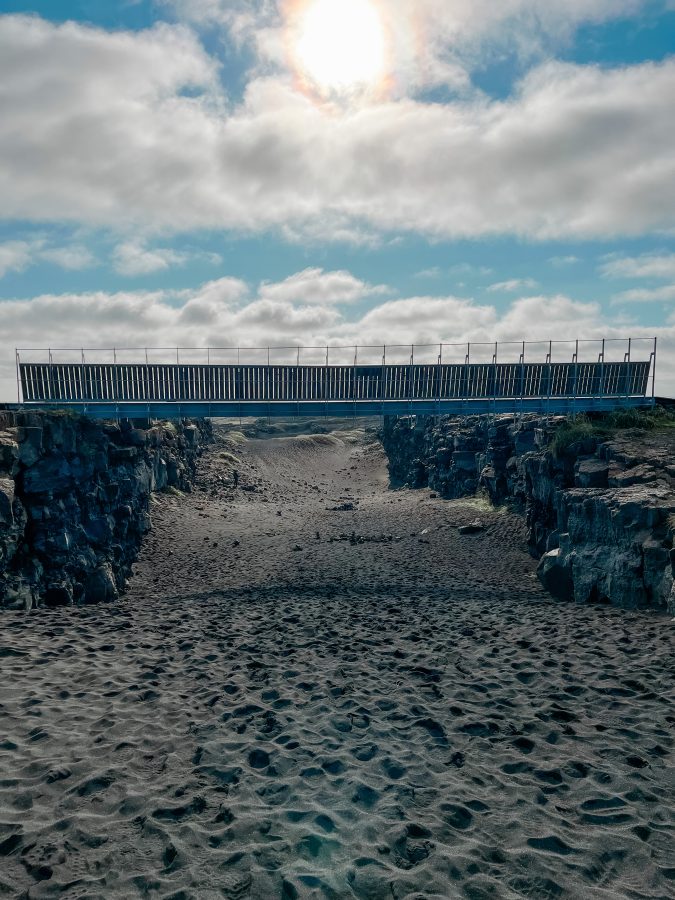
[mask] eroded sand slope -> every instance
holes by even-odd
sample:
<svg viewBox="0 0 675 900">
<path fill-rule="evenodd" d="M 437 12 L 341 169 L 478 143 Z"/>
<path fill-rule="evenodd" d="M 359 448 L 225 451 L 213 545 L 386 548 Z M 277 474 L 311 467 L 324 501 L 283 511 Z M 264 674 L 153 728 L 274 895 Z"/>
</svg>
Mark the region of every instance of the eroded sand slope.
<svg viewBox="0 0 675 900">
<path fill-rule="evenodd" d="M 203 461 L 199 489 L 187 497 L 160 496 L 130 594 L 120 606 L 5 614 L 0 641 L 0 896 L 52 897 L 266 898 L 669 898 L 675 894 L 673 790 L 673 630 L 668 618 L 555 603 L 540 591 L 517 516 L 430 498 L 429 492 L 388 492 L 383 451 L 357 433 L 327 436 L 219 443 Z M 479 535 L 461 536 L 455 527 L 479 517 L 487 528 Z M 229 486 L 233 464 L 242 473 L 238 491 Z"/>
</svg>

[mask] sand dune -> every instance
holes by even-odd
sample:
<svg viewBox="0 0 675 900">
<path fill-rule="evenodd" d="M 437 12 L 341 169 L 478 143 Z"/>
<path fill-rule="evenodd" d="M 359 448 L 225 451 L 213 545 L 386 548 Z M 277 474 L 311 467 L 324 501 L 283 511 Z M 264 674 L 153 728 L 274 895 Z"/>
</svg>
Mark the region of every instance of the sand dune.
<svg viewBox="0 0 675 900">
<path fill-rule="evenodd" d="M 161 495 L 129 595 L 119 606 L 3 614 L 0 642 L 0 897 L 307 898 L 471 898 L 663 898 L 675 897 L 673 732 L 675 727 L 673 625 L 653 614 L 556 604 L 540 590 L 519 517 L 474 503 L 440 501 L 427 492 L 387 491 L 385 460 L 379 446 L 344 432 L 338 435 L 218 443 L 203 462 L 197 491 L 184 497 Z M 478 535 L 460 535 L 457 528 L 479 518 L 485 527 Z M 230 486 L 233 465 L 241 474 L 239 489 Z"/>
</svg>

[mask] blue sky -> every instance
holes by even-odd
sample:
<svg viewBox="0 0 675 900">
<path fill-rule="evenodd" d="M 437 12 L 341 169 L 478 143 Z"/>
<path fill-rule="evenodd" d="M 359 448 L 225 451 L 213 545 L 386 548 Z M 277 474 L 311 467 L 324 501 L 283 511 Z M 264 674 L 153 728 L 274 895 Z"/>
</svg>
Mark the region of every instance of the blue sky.
<svg viewBox="0 0 675 900">
<path fill-rule="evenodd" d="M 675 2 L 671 0 L 509 0 L 341 0 L 266 0 L 142 0 L 112 3 L 101 0 L 0 0 L 0 398 L 11 390 L 13 347 L 60 345 L 222 345 L 540 339 L 658 334 L 662 347 L 658 390 L 675 395 Z"/>
</svg>

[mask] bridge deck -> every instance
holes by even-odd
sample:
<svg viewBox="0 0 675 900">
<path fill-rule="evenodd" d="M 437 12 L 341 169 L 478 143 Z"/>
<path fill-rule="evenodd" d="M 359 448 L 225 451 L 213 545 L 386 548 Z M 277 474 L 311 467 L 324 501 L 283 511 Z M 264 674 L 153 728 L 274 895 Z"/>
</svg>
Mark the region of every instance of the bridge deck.
<svg viewBox="0 0 675 900">
<path fill-rule="evenodd" d="M 383 414 L 514 411 L 571 412 L 586 409 L 604 409 L 645 404 L 652 362 L 626 360 L 622 362 L 413 364 L 368 366 L 356 365 L 227 365 L 48 363 L 19 363 L 18 370 L 24 407 L 64 406 L 94 415 L 155 415 L 379 415 Z"/>
</svg>

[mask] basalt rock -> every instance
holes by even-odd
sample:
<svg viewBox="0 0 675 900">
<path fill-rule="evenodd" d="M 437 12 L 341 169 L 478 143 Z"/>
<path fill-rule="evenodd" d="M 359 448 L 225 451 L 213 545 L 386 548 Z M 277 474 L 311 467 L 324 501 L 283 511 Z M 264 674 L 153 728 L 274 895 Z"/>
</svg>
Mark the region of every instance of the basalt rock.
<svg viewBox="0 0 675 900">
<path fill-rule="evenodd" d="M 675 431 L 649 432 L 625 431 L 610 439 L 593 434 L 581 436 L 558 456 L 551 450 L 554 435 L 567 421 L 561 417 L 548 418 L 501 416 L 491 420 L 486 417 L 458 418 L 386 418 L 381 437 L 389 459 L 391 480 L 394 486 L 429 487 L 445 498 L 457 498 L 483 491 L 493 503 L 511 502 L 521 508 L 527 518 L 529 551 L 540 560 L 539 577 L 546 588 L 559 599 L 605 603 L 621 607 L 648 607 L 675 612 L 675 596 L 673 539 L 675 535 Z"/>
<path fill-rule="evenodd" d="M 190 491 L 197 459 L 210 436 L 210 423 L 153 424 L 148 422 L 97 423 L 82 417 L 59 414 L 2 412 L 0 419 L 0 606 L 21 609 L 114 601 L 123 592 L 141 542 L 150 527 L 149 504 L 151 492 L 171 487 Z"/>
</svg>

